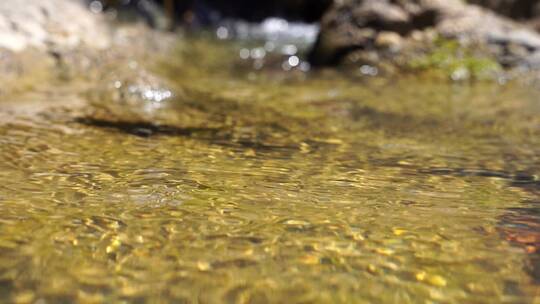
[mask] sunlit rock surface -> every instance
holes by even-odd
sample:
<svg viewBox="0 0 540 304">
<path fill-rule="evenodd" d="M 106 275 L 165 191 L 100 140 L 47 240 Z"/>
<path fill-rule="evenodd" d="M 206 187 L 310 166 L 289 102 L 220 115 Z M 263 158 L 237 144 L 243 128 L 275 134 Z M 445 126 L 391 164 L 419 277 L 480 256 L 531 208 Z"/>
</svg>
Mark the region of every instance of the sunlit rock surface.
<svg viewBox="0 0 540 304">
<path fill-rule="evenodd" d="M 54 79 L 71 78 L 75 69 L 89 71 L 91 65 L 98 58 L 97 53 L 104 51 L 112 44 L 111 34 L 102 17 L 87 10 L 81 1 L 73 0 L 54 0 L 46 1 L 20 0 L 2 0 L 0 4 L 0 80 L 3 84 L 0 90 L 0 97 L 15 91 L 22 91 L 34 88 L 41 83 L 46 83 Z"/>
<path fill-rule="evenodd" d="M 15 51 L 20 51 L 28 47 L 33 47 L 41 49 L 49 49 L 53 47 L 62 48 L 71 48 L 81 45 L 89 47 L 102 49 L 110 45 L 109 36 L 100 16 L 94 15 L 84 7 L 82 1 L 72 0 L 49 0 L 45 1 L 23 0 L 2 0 L 0 4 L 0 47 Z"/>
<path fill-rule="evenodd" d="M 532 30 L 476 6 L 467 4 L 459 0 L 401 1 L 350 0 L 337 2 L 322 19 L 320 36 L 312 53 L 312 62 L 316 64 L 335 64 L 340 62 L 350 54 L 354 52 L 362 53 L 359 60 L 366 63 L 389 60 L 413 54 L 416 46 L 427 49 L 434 45 L 433 37 L 441 37 L 447 39 L 455 39 L 465 46 L 477 49 L 479 54 L 492 57 L 504 67 L 537 68 L 540 64 L 538 60 L 540 52 L 540 35 Z M 403 44 L 398 46 L 401 51 L 376 44 L 383 32 L 394 32 L 404 38 Z M 370 56 L 375 58 L 366 60 Z"/>
<path fill-rule="evenodd" d="M 540 4 L 538 1 L 522 0 L 471 0 L 470 3 L 474 3 L 488 8 L 493 10 L 503 15 L 508 16 L 514 19 L 525 21 L 531 20 L 540 19 Z"/>
</svg>

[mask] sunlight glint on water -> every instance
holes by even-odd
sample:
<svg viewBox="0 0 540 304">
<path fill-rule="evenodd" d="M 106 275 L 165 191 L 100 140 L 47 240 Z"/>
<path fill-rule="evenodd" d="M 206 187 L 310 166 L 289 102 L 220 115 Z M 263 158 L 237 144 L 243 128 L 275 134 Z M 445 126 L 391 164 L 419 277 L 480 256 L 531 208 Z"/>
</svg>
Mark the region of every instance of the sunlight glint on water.
<svg viewBox="0 0 540 304">
<path fill-rule="evenodd" d="M 499 302 L 520 303 L 533 301 L 539 281 L 534 242 L 509 241 L 508 235 L 528 236 L 538 219 L 539 129 L 539 94 L 512 86 L 439 84 L 416 80 L 359 80 L 334 74 L 305 76 L 272 70 L 253 75 L 205 61 L 194 68 L 177 56 L 161 72 L 183 92 L 157 111 L 167 111 L 167 127 L 150 120 L 118 124 L 118 118 L 99 124 L 78 113 L 60 112 L 44 117 L 22 118 L 0 126 L 0 297 L 23 303 L 43 299 L 51 303 L 79 301 L 88 302 L 147 301 L 151 302 L 312 303 L 490 303 Z M 529 215 L 533 222 L 513 222 L 506 219 Z"/>
</svg>

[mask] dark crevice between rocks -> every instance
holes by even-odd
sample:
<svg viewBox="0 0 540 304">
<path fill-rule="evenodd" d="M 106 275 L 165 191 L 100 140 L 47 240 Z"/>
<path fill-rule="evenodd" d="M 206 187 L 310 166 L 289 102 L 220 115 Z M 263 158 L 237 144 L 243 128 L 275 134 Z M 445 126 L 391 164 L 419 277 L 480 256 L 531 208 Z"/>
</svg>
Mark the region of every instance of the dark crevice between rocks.
<svg viewBox="0 0 540 304">
<path fill-rule="evenodd" d="M 388 22 L 383 20 L 379 18 L 375 18 L 366 22 L 363 27 L 367 28 L 371 28 L 378 32 L 383 31 L 389 31 L 397 33 L 402 36 L 406 36 L 415 30 L 423 30 L 429 27 L 435 26 L 438 15 L 436 11 L 432 10 L 425 10 L 416 15 L 412 15 L 410 21 L 398 22 Z"/>
<path fill-rule="evenodd" d="M 353 52 L 358 50 L 362 50 L 366 49 L 366 45 L 352 45 L 345 47 L 335 49 L 331 55 L 326 55 L 320 54 L 319 50 L 320 50 L 319 44 L 321 43 L 320 40 L 317 40 L 313 48 L 314 51 L 311 51 L 308 55 L 308 60 L 311 65 L 316 68 L 338 66 L 344 57 Z"/>
<path fill-rule="evenodd" d="M 432 27 L 436 25 L 437 20 L 439 17 L 438 12 L 434 10 L 426 10 L 417 15 L 413 16 L 412 21 L 412 27 L 407 34 L 411 33 L 414 30 L 423 30 L 429 27 Z"/>
</svg>

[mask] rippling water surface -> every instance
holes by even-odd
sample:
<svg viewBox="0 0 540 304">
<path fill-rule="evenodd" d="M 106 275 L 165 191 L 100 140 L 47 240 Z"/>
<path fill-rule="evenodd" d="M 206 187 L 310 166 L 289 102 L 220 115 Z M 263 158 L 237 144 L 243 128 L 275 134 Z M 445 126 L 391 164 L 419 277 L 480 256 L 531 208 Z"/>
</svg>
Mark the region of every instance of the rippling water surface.
<svg viewBox="0 0 540 304">
<path fill-rule="evenodd" d="M 97 98 L 106 111 L 78 111 L 61 108 L 30 114 L 16 108 L 77 98 L 69 90 L 31 95 L 17 106 L 7 100 L 0 103 L 3 122 L 0 126 L 0 297 L 10 302 L 29 303 L 95 302 L 252 303 L 529 303 L 539 300 L 540 252 L 540 92 L 516 85 L 438 83 L 419 79 L 364 78 L 332 72 L 281 71 L 280 61 L 259 71 L 251 68 L 252 62 L 234 58 L 244 48 L 231 46 L 200 53 L 201 45 L 196 43 L 155 68 L 170 82 L 175 97 L 166 101 L 141 98 L 150 106 L 118 102 L 106 88 Z M 128 85 L 112 79 L 114 89 Z"/>
</svg>

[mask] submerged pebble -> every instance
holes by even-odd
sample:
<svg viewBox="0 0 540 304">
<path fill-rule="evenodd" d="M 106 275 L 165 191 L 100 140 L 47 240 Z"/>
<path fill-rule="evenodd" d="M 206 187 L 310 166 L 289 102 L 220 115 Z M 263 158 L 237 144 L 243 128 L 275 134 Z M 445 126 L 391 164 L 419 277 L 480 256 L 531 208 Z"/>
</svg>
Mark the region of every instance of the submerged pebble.
<svg viewBox="0 0 540 304">
<path fill-rule="evenodd" d="M 94 89 L 88 115 L 93 115 L 93 123 L 74 123 L 81 113 L 56 109 L 41 115 L 4 114 L 17 117 L 0 123 L 0 277 L 4 291 L 21 302 L 131 301 L 152 302 L 217 302 L 243 300 L 275 302 L 354 302 L 360 299 L 375 302 L 499 302 L 504 301 L 531 302 L 534 297 L 534 254 L 526 254 L 527 246 L 534 246 L 536 178 L 538 169 L 538 123 L 537 92 L 509 85 L 503 89 L 482 83 L 464 86 L 420 80 L 361 77 L 324 70 L 298 79 L 278 69 L 255 72 L 247 77 L 245 67 L 236 67 L 241 52 L 251 60 L 251 49 L 263 46 L 265 63 L 271 50 L 281 52 L 278 45 L 224 47 L 224 40 L 215 45 L 205 41 L 188 45 L 202 54 L 196 61 L 192 51 L 178 52 L 157 70 L 145 70 L 145 62 L 110 69 Z M 278 60 L 301 69 L 303 57 L 292 51 Z M 51 100 L 58 95 L 37 92 L 31 96 L 14 96 L 21 107 L 26 99 Z M 63 133 L 62 127 L 77 131 Z"/>
</svg>

